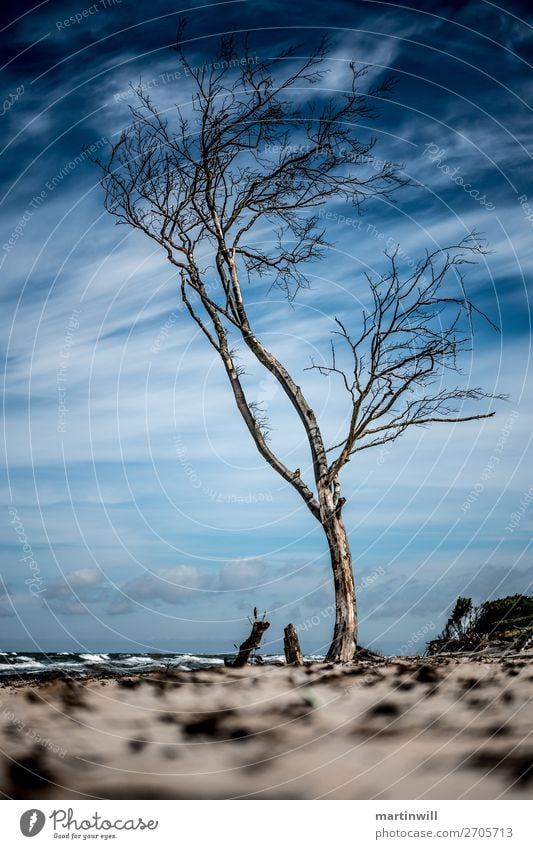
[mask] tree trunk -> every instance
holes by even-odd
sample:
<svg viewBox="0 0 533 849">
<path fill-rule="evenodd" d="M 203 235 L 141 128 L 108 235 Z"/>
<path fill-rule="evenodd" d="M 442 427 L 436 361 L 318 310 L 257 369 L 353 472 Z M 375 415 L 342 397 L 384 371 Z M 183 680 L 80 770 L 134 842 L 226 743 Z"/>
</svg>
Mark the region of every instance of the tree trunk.
<svg viewBox="0 0 533 849">
<path fill-rule="evenodd" d="M 296 630 L 293 624 L 289 624 L 284 629 L 284 652 L 287 665 L 303 665 L 303 658 Z"/>
<path fill-rule="evenodd" d="M 255 620 L 252 625 L 252 630 L 249 637 L 240 645 L 237 657 L 233 662 L 225 660 L 225 665 L 238 668 L 244 666 L 248 661 L 250 654 L 259 646 L 264 633 L 270 626 L 269 622 Z"/>
<path fill-rule="evenodd" d="M 335 511 L 322 523 L 328 542 L 334 581 L 335 601 L 335 622 L 333 639 L 326 657 L 326 661 L 333 662 L 347 662 L 353 660 L 356 652 L 357 640 L 357 619 L 355 590 L 352 567 L 352 561 L 349 543 L 344 523 L 340 515 L 340 509 Z"/>
</svg>

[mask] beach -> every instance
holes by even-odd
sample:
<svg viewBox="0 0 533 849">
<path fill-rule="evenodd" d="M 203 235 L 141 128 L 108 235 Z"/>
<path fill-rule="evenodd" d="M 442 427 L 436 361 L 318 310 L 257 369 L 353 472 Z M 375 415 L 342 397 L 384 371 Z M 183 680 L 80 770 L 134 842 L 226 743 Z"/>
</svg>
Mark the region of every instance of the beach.
<svg viewBox="0 0 533 849">
<path fill-rule="evenodd" d="M 0 788 L 3 798 L 30 799 L 462 799 L 528 799 L 533 788 L 532 691 L 533 677 L 532 652 L 513 656 L 489 657 L 386 658 L 339 666 L 316 662 L 297 667 L 277 666 L 217 667 L 104 677 L 97 674 L 79 681 L 65 677 L 43 683 L 10 682 L 0 688 Z"/>
</svg>

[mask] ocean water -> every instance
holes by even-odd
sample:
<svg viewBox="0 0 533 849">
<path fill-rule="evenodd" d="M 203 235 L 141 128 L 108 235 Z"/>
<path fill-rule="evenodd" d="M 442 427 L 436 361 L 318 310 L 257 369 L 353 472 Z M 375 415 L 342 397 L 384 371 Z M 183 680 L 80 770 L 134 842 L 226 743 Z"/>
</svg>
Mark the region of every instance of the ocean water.
<svg viewBox="0 0 533 849">
<path fill-rule="evenodd" d="M 192 670 L 215 666 L 223 666 L 225 656 L 231 659 L 232 655 L 217 654 L 159 653 L 89 653 L 53 652 L 46 653 L 30 652 L 0 652 L 0 682 L 10 680 L 44 678 L 50 673 L 61 672 L 70 674 L 74 677 L 100 672 L 115 673 L 133 673 L 168 669 L 181 670 Z M 265 664 L 277 664 L 285 662 L 282 655 L 261 655 Z M 306 660 L 320 660 L 319 656 L 311 656 Z"/>
</svg>

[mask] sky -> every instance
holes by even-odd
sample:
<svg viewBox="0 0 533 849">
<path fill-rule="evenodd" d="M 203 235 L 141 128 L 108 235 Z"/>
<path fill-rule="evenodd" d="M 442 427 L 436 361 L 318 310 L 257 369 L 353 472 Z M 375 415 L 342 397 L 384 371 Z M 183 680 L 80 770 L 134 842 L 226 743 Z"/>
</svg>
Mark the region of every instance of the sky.
<svg viewBox="0 0 533 849">
<path fill-rule="evenodd" d="M 143 81 L 162 110 L 190 103 L 191 84 L 171 45 L 181 13 L 189 18 L 187 51 L 193 65 L 213 63 L 220 33 L 247 32 L 251 52 L 266 59 L 294 42 L 304 57 L 324 34 L 329 36 L 328 72 L 319 97 L 343 90 L 348 62 L 369 66 L 369 81 L 391 72 L 398 82 L 379 119 L 361 128 L 377 139 L 376 156 L 398 162 L 412 183 L 392 201 L 372 200 L 361 215 L 341 205 L 321 207 L 332 247 L 309 271 L 312 284 L 291 306 L 258 282 L 247 293 L 259 332 L 304 387 L 328 436 L 346 424 L 347 404 L 335 381 L 305 370 L 312 358 L 327 356 L 334 314 L 358 315 L 364 302 L 364 273 L 384 273 L 386 244 L 400 244 L 403 267 L 476 229 L 487 239 L 491 252 L 466 272 L 467 291 L 500 328 L 498 332 L 476 321 L 470 351 L 464 356 L 464 384 L 507 395 L 509 400 L 485 403 L 497 415 L 487 420 L 414 429 L 386 449 L 364 452 L 343 471 L 344 514 L 351 541 L 360 615 L 360 643 L 388 652 L 423 653 L 425 642 L 439 633 L 458 594 L 477 601 L 530 589 L 533 512 L 529 298 L 533 266 L 532 96 L 533 24 L 526 2 L 385 3 L 374 0 L 287 3 L 247 0 L 189 5 L 159 0 L 144 4 L 116 0 L 45 2 L 6 7 L 2 12 L 0 338 L 3 366 L 0 598 L 0 650 L 228 652 L 246 636 L 254 604 L 271 622 L 264 650 L 279 654 L 284 624 L 295 623 L 305 652 L 325 653 L 331 637 L 333 592 L 323 531 L 296 494 L 262 461 L 236 411 L 217 356 L 180 306 L 176 274 L 156 244 L 113 220 L 105 210 L 95 157 L 104 153 L 129 121 L 130 83 Z M 262 403 L 272 423 L 272 443 L 285 462 L 310 470 L 303 435 L 274 380 L 246 359 L 251 398 Z"/>
</svg>

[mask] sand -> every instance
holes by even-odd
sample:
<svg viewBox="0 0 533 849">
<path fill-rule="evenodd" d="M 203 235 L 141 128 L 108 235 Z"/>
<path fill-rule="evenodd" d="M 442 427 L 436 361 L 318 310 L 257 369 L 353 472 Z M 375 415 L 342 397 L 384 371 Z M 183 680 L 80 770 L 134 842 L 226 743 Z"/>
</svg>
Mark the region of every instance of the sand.
<svg viewBox="0 0 533 849">
<path fill-rule="evenodd" d="M 4 798 L 66 799 L 85 798 L 118 799 L 230 799 L 529 799 L 533 789 L 533 656 L 530 652 L 514 657 L 475 660 L 463 657 L 427 659 L 389 658 L 379 662 L 339 666 L 318 663 L 302 667 L 248 667 L 240 670 L 221 668 L 100 680 L 7 686 L 0 690 L 0 789 Z"/>
</svg>

